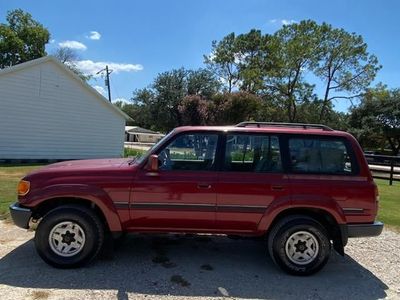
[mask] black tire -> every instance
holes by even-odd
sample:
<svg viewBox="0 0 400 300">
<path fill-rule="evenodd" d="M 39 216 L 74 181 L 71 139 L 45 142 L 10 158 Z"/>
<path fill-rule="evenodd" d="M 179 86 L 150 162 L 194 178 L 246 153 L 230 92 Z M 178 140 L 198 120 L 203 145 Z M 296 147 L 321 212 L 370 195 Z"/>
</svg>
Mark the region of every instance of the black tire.
<svg viewBox="0 0 400 300">
<path fill-rule="evenodd" d="M 43 260 L 50 265 L 57 268 L 76 268 L 85 265 L 95 258 L 101 249 L 104 241 L 104 227 L 98 216 L 91 210 L 85 207 L 77 205 L 63 205 L 52 210 L 45 215 L 39 224 L 35 234 L 35 245 L 38 253 Z M 53 228 L 54 228 L 63 222 L 71 222 L 78 225 L 83 232 L 85 237 L 84 242 L 77 253 L 67 257 L 60 255 L 54 250 L 51 248 L 49 236 Z"/>
<path fill-rule="evenodd" d="M 268 238 L 268 248 L 270 256 L 276 265 L 288 273 L 294 275 L 304 276 L 313 274 L 322 269 L 327 262 L 329 258 L 331 250 L 331 245 L 327 231 L 321 224 L 314 219 L 306 216 L 296 215 L 286 217 L 279 221 L 272 229 Z M 291 241 L 293 242 L 296 237 L 307 237 L 313 245 L 313 251 L 304 250 L 304 240 L 302 245 L 297 242 L 296 246 L 290 245 Z M 297 259 L 288 257 L 291 252 L 296 252 L 295 254 L 300 256 Z M 303 253 L 314 253 L 311 258 L 303 258 Z M 287 240 L 292 236 L 294 238 L 289 241 Z"/>
</svg>

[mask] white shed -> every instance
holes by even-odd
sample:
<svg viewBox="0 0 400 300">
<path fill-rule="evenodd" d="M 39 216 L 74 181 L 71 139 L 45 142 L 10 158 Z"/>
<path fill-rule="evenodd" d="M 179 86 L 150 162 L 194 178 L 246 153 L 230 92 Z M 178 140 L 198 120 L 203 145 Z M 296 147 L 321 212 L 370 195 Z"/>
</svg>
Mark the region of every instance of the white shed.
<svg viewBox="0 0 400 300">
<path fill-rule="evenodd" d="M 139 127 L 140 126 L 125 126 L 125 142 L 129 142 L 148 143 L 153 143 L 153 144 L 157 142 L 164 137 L 164 134 L 147 129 Z"/>
<path fill-rule="evenodd" d="M 113 157 L 120 157 L 123 152 L 125 130 L 125 121 L 130 118 L 121 111 L 64 65 L 51 57 L 44 57 L 0 70 L 0 160 L 27 159 L 37 160 L 42 159 L 56 160 Z"/>
</svg>

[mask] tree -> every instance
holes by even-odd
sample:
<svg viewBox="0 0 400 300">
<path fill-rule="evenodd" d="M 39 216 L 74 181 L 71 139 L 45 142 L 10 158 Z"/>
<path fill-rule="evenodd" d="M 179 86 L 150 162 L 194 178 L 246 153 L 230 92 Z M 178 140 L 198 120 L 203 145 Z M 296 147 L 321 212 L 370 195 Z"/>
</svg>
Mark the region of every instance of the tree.
<svg viewBox="0 0 400 300">
<path fill-rule="evenodd" d="M 71 70 L 75 73 L 84 81 L 89 81 L 92 77 L 92 75 L 87 75 L 82 72 L 76 65 L 76 60 L 77 62 L 80 58 L 77 52 L 73 49 L 66 47 L 58 47 L 52 54 L 54 57 L 64 64 Z"/>
<path fill-rule="evenodd" d="M 362 91 L 366 89 L 374 79 L 377 72 L 381 67 L 378 63 L 376 56 L 370 55 L 367 51 L 367 45 L 361 36 L 354 33 L 349 33 L 342 29 L 337 29 L 328 24 L 324 23 L 320 26 L 318 38 L 320 42 L 318 57 L 318 62 L 314 69 L 315 75 L 319 77 L 325 83 L 323 102 L 320 113 L 320 120 L 323 120 L 324 115 L 330 102 L 335 99 L 352 99 L 358 97 Z"/>
<path fill-rule="evenodd" d="M 384 85 L 380 85 L 373 89 L 369 89 L 363 96 L 360 105 L 351 109 L 349 124 L 353 133 L 359 140 L 364 147 L 379 147 L 384 148 L 386 145 L 390 147 L 393 155 L 398 155 L 400 151 L 400 89 L 396 89 L 388 90 Z"/>
<path fill-rule="evenodd" d="M 210 55 L 205 55 L 204 57 L 206 65 L 215 73 L 217 77 L 221 79 L 227 86 L 227 92 L 231 92 L 238 82 L 239 78 L 238 64 L 235 33 L 231 33 L 225 37 L 219 42 L 215 41 L 212 42 L 212 50 Z"/>
<path fill-rule="evenodd" d="M 208 101 L 203 99 L 197 95 L 193 95 L 191 96 L 187 96 L 183 99 L 178 108 L 181 115 L 182 115 L 182 119 L 183 125 L 207 125 L 209 122 L 209 113 L 210 113 Z"/>
<path fill-rule="evenodd" d="M 206 65 L 220 78 L 225 85 L 228 93 L 232 92 L 234 88 L 249 92 L 256 93 L 261 89 L 265 71 L 268 67 L 266 58 L 267 52 L 267 45 L 268 35 L 262 35 L 260 30 L 252 29 L 247 33 L 236 36 L 233 32 L 226 36 L 219 42 L 215 41 L 212 42 L 212 51 L 210 55 L 204 56 Z"/>
<path fill-rule="evenodd" d="M 209 117 L 210 123 L 217 125 L 230 125 L 239 123 L 243 121 L 257 120 L 262 104 L 262 99 L 256 95 L 246 92 L 237 92 L 235 93 L 228 93 L 218 94 L 213 97 L 212 102 L 209 107 Z"/>
<path fill-rule="evenodd" d="M 149 117 L 148 124 L 156 126 L 155 130 L 168 131 L 174 128 L 185 124 L 183 113 L 186 112 L 186 106 L 180 107 L 186 96 L 196 96 L 204 100 L 218 92 L 220 87 L 220 83 L 210 71 L 202 69 L 196 70 L 188 70 L 181 68 L 158 74 L 149 88 L 135 91 L 132 99 L 134 103 L 140 106 L 143 115 Z M 154 121 L 157 120 L 156 125 Z"/>
<path fill-rule="evenodd" d="M 221 83 L 210 70 L 199 68 L 201 69 L 195 70 L 189 70 L 187 76 L 187 95 L 197 95 L 202 98 L 207 99 L 211 98 L 214 94 L 218 93 L 221 87 Z"/>
<path fill-rule="evenodd" d="M 288 121 L 293 122 L 297 120 L 297 105 L 309 100 L 314 97 L 313 92 L 314 86 L 304 81 L 304 73 L 315 65 L 317 60 L 318 34 L 318 25 L 313 21 L 308 20 L 284 26 L 274 34 L 270 41 L 269 50 L 272 68 L 268 73 L 265 84 L 266 90 L 284 103 Z"/>
<path fill-rule="evenodd" d="M 31 15 L 19 9 L 8 12 L 6 19 L 8 23 L 4 24 L 0 24 L 0 68 L 3 68 L 38 58 L 42 57 L 46 55 L 45 46 L 48 42 L 50 37 L 49 31 L 41 24 L 33 19 Z"/>
<path fill-rule="evenodd" d="M 248 32 L 237 36 L 235 44 L 236 44 L 236 59 L 238 64 L 239 82 L 239 86 L 240 90 L 256 94 L 263 88 L 263 81 L 267 72 L 271 67 L 269 57 L 268 44 L 270 39 L 270 35 L 262 35 L 260 30 L 253 29 Z"/>
</svg>

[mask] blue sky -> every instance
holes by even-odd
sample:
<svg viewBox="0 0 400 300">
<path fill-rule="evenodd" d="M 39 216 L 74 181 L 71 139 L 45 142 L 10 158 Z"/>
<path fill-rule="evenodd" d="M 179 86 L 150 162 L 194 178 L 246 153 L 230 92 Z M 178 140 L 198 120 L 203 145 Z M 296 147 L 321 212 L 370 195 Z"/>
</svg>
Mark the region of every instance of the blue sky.
<svg viewBox="0 0 400 300">
<path fill-rule="evenodd" d="M 253 28 L 261 29 L 264 33 L 272 33 L 281 27 L 284 22 L 312 19 L 320 23 L 324 21 L 333 25 L 362 35 L 369 46 L 368 51 L 376 55 L 383 67 L 374 82 L 382 82 L 391 87 L 400 87 L 400 22 L 399 18 L 400 1 L 307 1 L 303 0 L 297 1 L 216 0 L 190 1 L 179 0 L 161 1 L 82 1 L 74 0 L 42 1 L 0 0 L 0 22 L 4 22 L 6 11 L 21 7 L 50 30 L 52 42 L 47 48 L 49 53 L 61 43 L 70 41 L 76 47 L 85 68 L 92 71 L 103 66 L 102 62 L 115 63 L 111 79 L 113 99 L 120 98 L 129 99 L 134 89 L 145 87 L 150 84 L 157 73 L 180 67 L 193 68 L 203 67 L 203 54 L 210 53 L 212 40 L 218 40 L 230 32 L 243 33 Z M 103 79 L 99 78 L 91 82 L 92 86 L 104 87 Z M 336 103 L 336 108 L 344 111 L 348 105 L 344 103 Z M 100 39 L 89 39 L 92 31 L 98 32 L 91 37 Z"/>
</svg>

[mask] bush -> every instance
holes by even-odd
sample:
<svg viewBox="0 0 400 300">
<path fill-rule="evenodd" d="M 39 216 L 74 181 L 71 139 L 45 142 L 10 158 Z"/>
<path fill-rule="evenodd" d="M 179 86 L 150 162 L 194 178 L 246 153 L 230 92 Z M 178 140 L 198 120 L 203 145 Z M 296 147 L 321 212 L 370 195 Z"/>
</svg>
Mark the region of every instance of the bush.
<svg viewBox="0 0 400 300">
<path fill-rule="evenodd" d="M 138 149 L 128 148 L 124 148 L 124 157 L 133 157 L 140 156 L 146 152 L 146 151 Z"/>
</svg>

